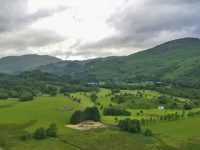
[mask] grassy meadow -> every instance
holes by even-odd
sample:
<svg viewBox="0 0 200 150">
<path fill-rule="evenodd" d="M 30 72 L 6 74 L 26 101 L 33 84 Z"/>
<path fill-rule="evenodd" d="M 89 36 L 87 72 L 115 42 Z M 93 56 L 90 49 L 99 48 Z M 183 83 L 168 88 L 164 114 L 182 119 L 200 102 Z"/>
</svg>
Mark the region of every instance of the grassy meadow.
<svg viewBox="0 0 200 150">
<path fill-rule="evenodd" d="M 81 99 L 80 103 L 75 102 L 68 97 L 62 95 L 52 96 L 45 95 L 36 97 L 33 101 L 23 102 L 19 102 L 18 99 L 14 99 L 0 100 L 0 149 L 23 150 L 42 150 L 46 148 L 50 150 L 91 150 L 95 149 L 100 150 L 107 150 L 111 149 L 122 150 L 128 150 L 132 149 L 137 150 L 174 150 L 172 149 L 181 150 L 198 150 L 200 147 L 199 133 L 200 117 L 192 117 L 190 118 L 186 117 L 182 119 L 174 121 L 162 121 L 164 122 L 157 121 L 151 124 L 143 125 L 142 130 L 148 128 L 153 131 L 153 137 L 147 137 L 141 134 L 135 134 L 121 131 L 116 127 L 117 123 L 114 116 L 103 116 L 103 110 L 100 110 L 101 116 L 101 121 L 108 127 L 105 129 L 95 129 L 88 131 L 79 131 L 67 128 L 64 125 L 68 124 L 71 116 L 74 111 L 79 109 L 83 109 L 89 106 L 93 106 L 94 104 L 90 99 L 90 93 L 77 92 L 79 93 L 71 93 L 70 95 Z M 30 139 L 26 141 L 21 141 L 19 138 L 20 134 L 26 131 L 32 133 L 39 127 L 47 127 L 52 123 L 56 123 L 58 130 L 58 138 L 48 138 L 44 140 L 40 140 Z M 156 119 L 161 115 L 178 112 L 180 113 L 184 110 L 173 110 L 169 109 L 159 110 L 155 108 L 153 109 L 143 109 L 127 108 L 127 110 L 131 112 L 131 116 L 118 116 L 118 120 L 127 118 L 138 119 L 151 117 Z M 101 89 L 97 94 L 98 97 L 97 102 L 104 107 L 111 105 L 117 105 L 115 102 L 111 101 L 112 94 L 110 89 Z M 148 91 L 139 91 L 145 93 L 146 97 L 145 101 L 150 101 L 157 96 L 163 95 L 161 93 L 147 90 Z M 122 90 L 121 93 L 129 93 L 136 94 L 139 90 L 134 90 L 130 91 L 126 90 Z M 176 98 L 181 101 L 189 101 L 188 99 Z M 138 114 L 142 109 L 143 113 L 138 115 Z M 185 112 L 187 115 L 188 111 Z"/>
</svg>

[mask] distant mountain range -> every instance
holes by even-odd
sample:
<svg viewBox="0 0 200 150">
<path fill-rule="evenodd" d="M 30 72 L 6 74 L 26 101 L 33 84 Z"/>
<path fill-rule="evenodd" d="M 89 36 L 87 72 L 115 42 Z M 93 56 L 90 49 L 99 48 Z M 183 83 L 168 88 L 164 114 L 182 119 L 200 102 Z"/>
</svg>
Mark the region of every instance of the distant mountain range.
<svg viewBox="0 0 200 150">
<path fill-rule="evenodd" d="M 55 63 L 61 61 L 61 59 L 54 57 L 46 55 L 42 55 L 30 54 L 31 55 L 16 56 L 12 56 L 4 57 L 0 59 L 0 71 L 1 73 L 14 74 L 18 74 L 22 72 L 34 69 L 42 65 L 45 65 L 51 63 Z"/>
<path fill-rule="evenodd" d="M 70 75 L 76 78 L 85 80 L 90 81 L 101 80 L 117 80 L 129 81 L 136 80 L 177 80 L 181 79 L 186 82 L 188 80 L 191 82 L 196 82 L 200 80 L 200 39 L 194 38 L 184 38 L 167 42 L 150 49 L 139 52 L 128 56 L 114 57 L 100 58 L 82 61 L 61 61 L 60 59 L 48 56 L 28 55 L 23 56 L 19 57 L 8 57 L 0 59 L 0 72 L 11 73 L 16 73 L 32 69 L 38 69 L 42 71 L 60 75 Z"/>
</svg>

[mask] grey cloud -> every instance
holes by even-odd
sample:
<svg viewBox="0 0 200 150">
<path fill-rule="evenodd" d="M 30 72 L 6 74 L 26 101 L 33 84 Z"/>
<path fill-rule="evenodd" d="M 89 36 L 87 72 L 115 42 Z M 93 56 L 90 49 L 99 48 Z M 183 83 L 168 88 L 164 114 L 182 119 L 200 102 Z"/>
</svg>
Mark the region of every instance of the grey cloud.
<svg viewBox="0 0 200 150">
<path fill-rule="evenodd" d="M 30 14 L 28 11 L 28 0 L 0 0 L 0 33 L 2 32 L 6 32 L 12 30 L 16 30 L 19 28 L 23 28 L 33 23 L 39 19 L 47 17 L 52 15 L 55 13 L 60 12 L 66 9 L 66 7 L 61 7 L 53 9 L 41 9 L 34 13 Z"/>
<path fill-rule="evenodd" d="M 85 49 L 95 49 L 112 48 L 118 49 L 121 48 L 130 48 L 134 49 L 137 48 L 141 48 L 141 49 L 150 47 L 165 41 L 177 38 L 188 36 L 200 37 L 200 33 L 198 32 L 200 28 L 200 12 L 199 14 L 200 6 L 200 1 L 196 0 L 168 0 L 170 1 L 162 0 L 144 0 L 140 5 L 132 4 L 119 9 L 107 19 L 107 24 L 112 28 L 116 30 L 115 34 L 111 36 L 96 42 L 83 44 L 76 47 L 76 49 L 84 50 Z"/>
<path fill-rule="evenodd" d="M 60 35 L 59 35 L 54 31 L 52 31 L 44 29 L 37 29 L 31 28 L 31 25 L 40 19 L 42 19 L 51 16 L 56 13 L 58 13 L 68 8 L 66 7 L 61 7 L 49 9 L 41 9 L 33 13 L 29 13 L 28 2 L 28 0 L 0 0 L 0 44 L 1 56 L 12 54 L 16 54 L 27 53 L 31 52 L 31 51 L 27 49 L 33 48 L 42 47 L 57 43 L 64 41 L 67 38 Z"/>
<path fill-rule="evenodd" d="M 53 44 L 64 41 L 65 39 L 65 37 L 63 37 L 57 34 L 53 31 L 47 30 L 38 30 L 28 28 L 22 31 L 0 34 L 0 50 L 11 50 L 13 49 L 24 50 L 30 47 L 40 47 Z"/>
</svg>

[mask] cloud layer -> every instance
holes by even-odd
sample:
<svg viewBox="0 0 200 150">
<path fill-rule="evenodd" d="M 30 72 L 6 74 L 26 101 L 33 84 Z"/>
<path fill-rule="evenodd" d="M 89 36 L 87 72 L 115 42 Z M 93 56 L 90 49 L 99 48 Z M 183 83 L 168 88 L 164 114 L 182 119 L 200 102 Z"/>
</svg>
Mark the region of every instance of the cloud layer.
<svg viewBox="0 0 200 150">
<path fill-rule="evenodd" d="M 3 56 L 5 52 L 6 54 L 19 51 L 21 50 L 25 50 L 31 47 L 39 47 L 60 42 L 64 40 L 65 38 L 57 34 L 53 31 L 42 29 L 44 30 L 35 29 L 31 27 L 31 25 L 41 19 L 51 16 L 56 13 L 60 12 L 66 9 L 65 7 L 61 7 L 52 9 L 40 9 L 34 13 L 30 13 L 29 11 L 28 4 L 28 0 L 0 0 L 0 48 L 1 56 Z"/>
<path fill-rule="evenodd" d="M 107 24 L 116 31 L 115 34 L 95 42 L 77 45 L 76 49 L 83 50 L 93 50 L 93 55 L 100 49 L 118 49 L 120 54 L 120 49 L 132 49 L 133 51 L 136 49 L 145 49 L 165 41 L 177 38 L 188 37 L 200 37 L 200 12 L 199 14 L 200 6 L 200 1 L 196 0 L 150 0 L 141 0 L 131 4 L 128 0 L 126 6 L 118 9 L 115 13 L 108 17 Z"/>
<path fill-rule="evenodd" d="M 110 0 L 94 1 L 96 0 L 85 0 L 84 2 L 81 0 L 60 0 L 58 3 L 53 0 L 0 0 L 0 57 L 7 55 L 12 55 L 32 53 L 45 54 L 49 54 L 69 59 L 73 58 L 84 59 L 109 56 L 114 55 L 125 55 L 149 48 L 166 41 L 186 37 L 195 37 L 200 38 L 200 0 L 116 0 L 110 3 Z M 35 8 L 34 12 L 31 12 L 29 6 L 29 1 L 33 3 Z M 56 6 L 54 8 L 49 7 L 38 7 L 41 5 L 46 6 L 50 2 Z M 58 7 L 61 5 L 69 5 L 69 7 Z"/>
</svg>

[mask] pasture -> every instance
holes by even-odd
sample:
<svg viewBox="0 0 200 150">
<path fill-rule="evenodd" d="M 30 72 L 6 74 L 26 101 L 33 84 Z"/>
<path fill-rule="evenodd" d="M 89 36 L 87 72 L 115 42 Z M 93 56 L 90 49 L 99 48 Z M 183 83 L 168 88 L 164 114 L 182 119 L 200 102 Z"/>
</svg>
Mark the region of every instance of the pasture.
<svg viewBox="0 0 200 150">
<path fill-rule="evenodd" d="M 58 95 L 54 97 L 48 96 L 47 95 L 35 97 L 34 101 L 20 102 L 16 99 L 0 100 L 0 147 L 7 149 L 18 150 L 23 150 L 27 149 L 34 150 L 41 150 L 47 147 L 51 150 L 76 150 L 83 149 L 90 150 L 94 149 L 105 150 L 113 149 L 120 150 L 132 149 L 139 150 L 157 150 L 161 149 L 164 150 L 173 149 L 194 150 L 199 148 L 200 141 L 198 138 L 199 134 L 200 118 L 196 117 L 186 118 L 173 121 L 166 121 L 162 122 L 158 121 L 154 123 L 141 126 L 143 131 L 147 128 L 152 129 L 154 136 L 150 138 L 140 134 L 134 134 L 120 131 L 119 129 L 115 127 L 117 123 L 114 116 L 103 116 L 103 110 L 100 110 L 101 116 L 101 120 L 104 124 L 108 125 L 108 129 L 95 129 L 87 131 L 79 131 L 71 129 L 65 127 L 69 122 L 72 113 L 76 110 L 83 109 L 89 106 L 96 105 L 90 99 L 90 93 L 77 92 L 79 93 L 70 93 L 70 96 L 76 97 L 81 99 L 80 103 L 74 101 L 68 97 L 62 95 Z M 37 140 L 31 139 L 24 141 L 19 140 L 19 135 L 25 131 L 33 133 L 36 128 L 41 127 L 47 127 L 52 123 L 56 123 L 58 130 L 58 138 L 48 138 L 44 140 Z M 131 112 L 131 116 L 118 116 L 118 120 L 127 118 L 138 119 L 151 117 L 156 119 L 161 115 L 177 112 L 181 114 L 183 110 L 175 110 L 167 109 L 163 110 L 153 109 L 141 109 L 127 108 L 127 110 Z M 98 98 L 96 103 L 99 103 L 98 108 L 102 105 L 106 107 L 110 105 L 118 105 L 112 101 L 110 98 L 119 93 L 112 95 L 110 89 L 101 89 L 97 94 Z M 146 93 L 147 100 L 163 94 L 153 91 L 140 91 Z M 138 90 L 127 91 L 129 90 L 124 90 L 120 93 L 132 93 L 136 94 Z M 188 101 L 188 99 L 177 98 L 181 101 Z M 189 111 L 185 111 L 186 115 Z M 142 111 L 144 113 L 138 113 Z"/>
</svg>

